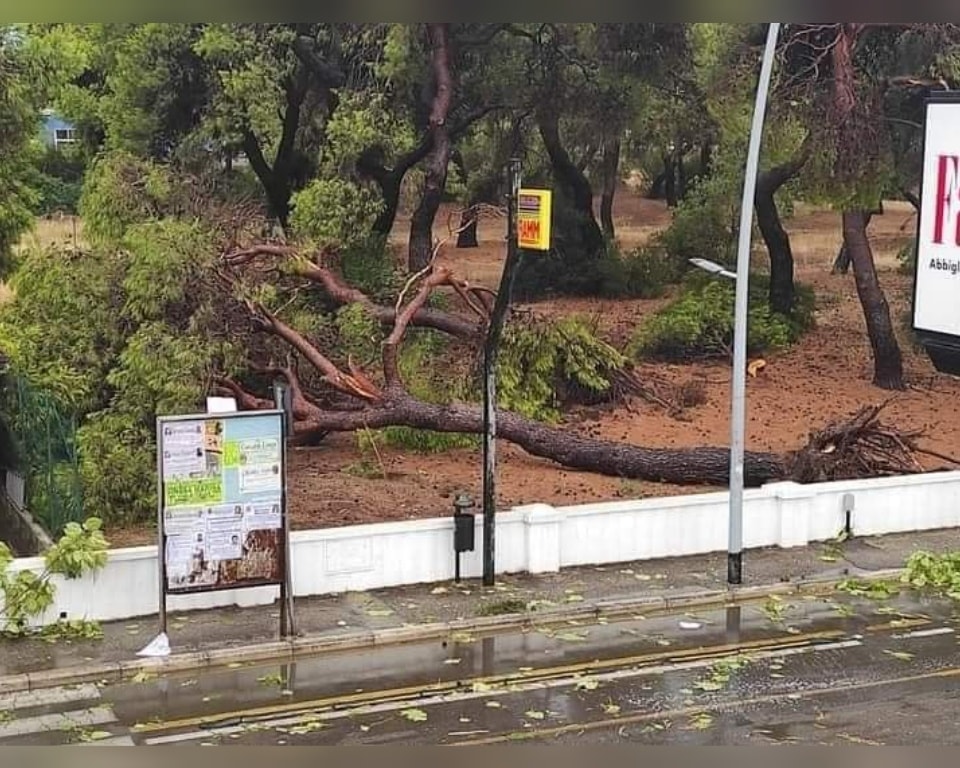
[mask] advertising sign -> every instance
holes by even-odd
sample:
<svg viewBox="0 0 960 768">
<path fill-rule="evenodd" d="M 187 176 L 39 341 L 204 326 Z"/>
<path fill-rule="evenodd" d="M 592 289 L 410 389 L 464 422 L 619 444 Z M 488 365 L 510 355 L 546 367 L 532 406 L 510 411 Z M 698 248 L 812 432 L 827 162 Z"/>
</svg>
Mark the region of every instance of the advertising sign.
<svg viewBox="0 0 960 768">
<path fill-rule="evenodd" d="M 920 332 L 960 337 L 960 101 L 936 99 L 927 103 L 924 144 L 923 175 L 917 245 L 917 260 L 913 315 L 914 329 Z"/>
<path fill-rule="evenodd" d="M 279 412 L 257 413 L 230 413 L 158 419 L 158 452 L 160 484 L 159 527 L 162 558 L 161 573 L 165 595 L 283 584 L 286 547 L 285 523 L 283 414 Z"/>
<path fill-rule="evenodd" d="M 518 199 L 518 213 L 517 217 L 518 235 L 518 244 L 521 249 L 543 251 L 549 251 L 551 244 L 551 220 L 552 194 L 550 190 L 520 189 Z"/>
</svg>

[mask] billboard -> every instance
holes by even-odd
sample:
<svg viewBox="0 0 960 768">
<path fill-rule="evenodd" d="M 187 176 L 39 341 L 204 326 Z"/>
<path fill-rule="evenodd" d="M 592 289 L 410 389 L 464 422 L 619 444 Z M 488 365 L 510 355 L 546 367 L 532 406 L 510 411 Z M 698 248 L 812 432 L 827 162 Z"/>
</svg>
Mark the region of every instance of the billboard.
<svg viewBox="0 0 960 768">
<path fill-rule="evenodd" d="M 914 291 L 913 326 L 917 333 L 960 338 L 960 99 L 943 97 L 931 99 L 926 106 L 922 180 L 917 242 L 917 260 Z"/>
</svg>

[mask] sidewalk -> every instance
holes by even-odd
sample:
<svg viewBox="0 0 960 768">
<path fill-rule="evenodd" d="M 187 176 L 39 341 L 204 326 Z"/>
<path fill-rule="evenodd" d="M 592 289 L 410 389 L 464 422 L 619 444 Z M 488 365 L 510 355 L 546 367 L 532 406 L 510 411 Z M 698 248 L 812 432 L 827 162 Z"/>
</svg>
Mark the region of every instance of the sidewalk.
<svg viewBox="0 0 960 768">
<path fill-rule="evenodd" d="M 894 577 L 909 556 L 917 550 L 940 552 L 960 549 L 960 531 L 940 531 L 851 540 L 840 548 L 826 545 L 790 550 L 757 550 L 744 553 L 744 585 L 731 592 L 726 584 L 726 553 L 639 563 L 569 569 L 559 574 L 503 576 L 493 588 L 485 589 L 476 581 L 410 587 L 296 600 L 297 638 L 281 642 L 278 636 L 279 606 L 244 609 L 222 609 L 170 615 L 168 627 L 172 655 L 164 659 L 141 659 L 135 654 L 157 635 L 156 617 L 105 624 L 102 640 L 77 642 L 32 640 L 0 642 L 0 692 L 92 681 L 130 679 L 141 669 L 179 671 L 240 662 L 268 661 L 327 651 L 341 651 L 392 643 L 446 638 L 450 633 L 515 628 L 530 624 L 660 611 L 764 597 L 772 593 L 829 590 L 834 582 L 847 578 Z"/>
</svg>

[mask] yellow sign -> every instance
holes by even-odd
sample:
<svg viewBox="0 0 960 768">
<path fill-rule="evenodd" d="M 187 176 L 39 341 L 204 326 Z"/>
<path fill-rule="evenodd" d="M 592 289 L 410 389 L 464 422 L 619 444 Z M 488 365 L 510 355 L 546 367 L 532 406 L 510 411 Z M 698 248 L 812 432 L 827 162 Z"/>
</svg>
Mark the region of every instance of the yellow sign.
<svg viewBox="0 0 960 768">
<path fill-rule="evenodd" d="M 551 242 L 551 212 L 552 194 L 550 190 L 520 189 L 518 200 L 518 244 L 521 249 L 549 251 Z"/>
</svg>

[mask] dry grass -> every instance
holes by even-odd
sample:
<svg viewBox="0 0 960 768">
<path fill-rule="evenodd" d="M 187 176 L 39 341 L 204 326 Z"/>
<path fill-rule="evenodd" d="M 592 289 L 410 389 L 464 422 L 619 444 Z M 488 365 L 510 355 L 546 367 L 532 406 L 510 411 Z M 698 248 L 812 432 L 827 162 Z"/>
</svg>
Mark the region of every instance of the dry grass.
<svg viewBox="0 0 960 768">
<path fill-rule="evenodd" d="M 22 237 L 17 247 L 18 252 L 31 249 L 40 250 L 50 247 L 75 250 L 84 246 L 82 221 L 79 217 L 64 215 L 55 215 L 37 219 L 33 228 Z"/>
</svg>

